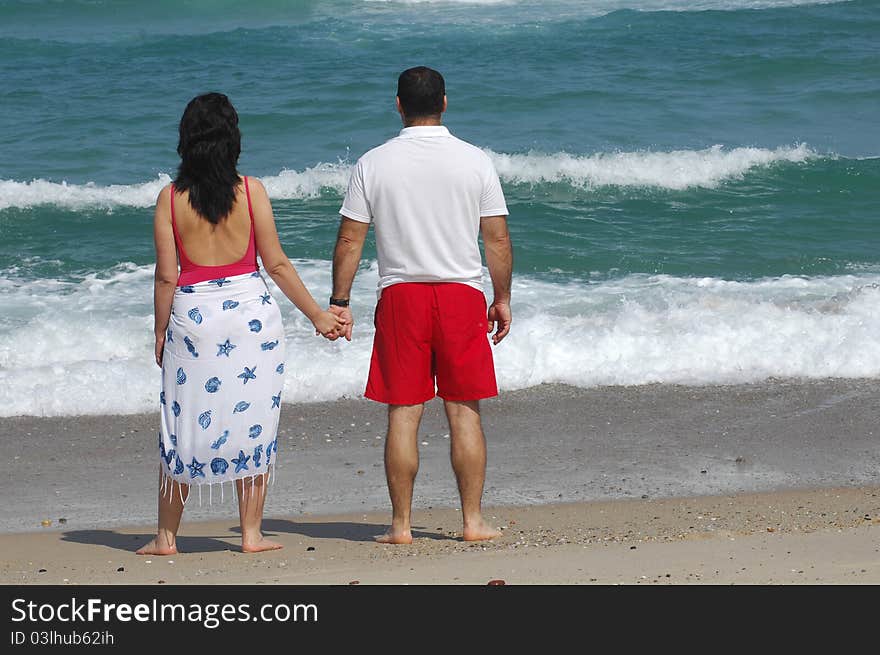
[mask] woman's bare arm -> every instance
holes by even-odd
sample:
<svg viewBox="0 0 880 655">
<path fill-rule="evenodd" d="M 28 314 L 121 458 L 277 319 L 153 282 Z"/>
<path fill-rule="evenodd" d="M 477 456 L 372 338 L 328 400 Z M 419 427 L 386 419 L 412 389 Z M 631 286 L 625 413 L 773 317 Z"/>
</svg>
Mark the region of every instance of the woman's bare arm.
<svg viewBox="0 0 880 655">
<path fill-rule="evenodd" d="M 333 314 L 322 309 L 305 286 L 291 262 L 284 252 L 279 239 L 270 200 L 264 186 L 257 178 L 248 177 L 255 226 L 256 246 L 266 271 L 285 295 L 313 324 L 318 332 L 325 335 L 336 330 L 343 323 Z"/>
<path fill-rule="evenodd" d="M 174 294 L 178 279 L 178 266 L 176 248 L 170 216 L 170 186 L 166 186 L 158 195 L 154 216 L 154 238 L 156 257 L 154 280 L 154 329 L 156 342 L 155 353 L 157 364 L 161 366 L 166 333 L 168 327 Z"/>
</svg>

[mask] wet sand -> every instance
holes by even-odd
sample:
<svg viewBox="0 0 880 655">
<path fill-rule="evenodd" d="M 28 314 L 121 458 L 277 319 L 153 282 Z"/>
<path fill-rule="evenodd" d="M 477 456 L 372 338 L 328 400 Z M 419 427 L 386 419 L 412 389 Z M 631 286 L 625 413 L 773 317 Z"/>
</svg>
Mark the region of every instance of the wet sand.
<svg viewBox="0 0 880 655">
<path fill-rule="evenodd" d="M 462 543 L 442 407 L 436 400 L 429 404 L 420 438 L 421 466 L 415 496 L 416 544 L 408 547 L 381 546 L 371 540 L 387 526 L 389 505 L 382 466 L 384 407 L 361 399 L 283 407 L 279 438 L 281 467 L 266 507 L 266 529 L 286 546 L 281 552 L 253 556 L 236 552 L 237 518 L 228 485 L 222 505 L 215 490 L 187 503 L 178 557 L 147 562 L 131 553 L 155 529 L 156 415 L 2 419 L 0 456 L 6 464 L 0 490 L 8 500 L 0 510 L 0 582 L 117 583 L 155 582 L 312 583 L 484 582 L 499 576 L 510 583 L 771 582 L 878 582 L 880 443 L 875 433 L 880 407 L 880 380 L 782 381 L 748 385 L 695 388 L 661 385 L 580 389 L 554 384 L 508 393 L 482 404 L 490 455 L 484 504 L 505 535 L 487 546 Z"/>
</svg>

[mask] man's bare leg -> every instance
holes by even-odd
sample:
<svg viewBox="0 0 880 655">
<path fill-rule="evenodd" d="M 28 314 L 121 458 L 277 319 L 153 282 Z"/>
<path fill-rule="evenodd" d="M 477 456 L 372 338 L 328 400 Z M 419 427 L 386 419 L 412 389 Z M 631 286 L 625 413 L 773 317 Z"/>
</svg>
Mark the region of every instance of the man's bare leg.
<svg viewBox="0 0 880 655">
<path fill-rule="evenodd" d="M 385 445 L 385 472 L 392 505 L 392 523 L 388 532 L 376 539 L 380 543 L 403 544 L 412 543 L 411 526 L 411 508 L 414 484 L 419 465 L 417 438 L 420 422 L 424 408 L 424 404 L 416 405 L 388 405 L 388 429 Z"/>
<path fill-rule="evenodd" d="M 189 494 L 189 485 L 181 484 L 173 480 L 168 480 L 164 486 L 161 468 L 158 501 L 158 525 L 157 536 L 147 544 L 137 550 L 135 554 L 164 556 L 177 554 L 176 539 L 184 507 L 185 501 Z"/>
<path fill-rule="evenodd" d="M 485 523 L 481 513 L 481 502 L 485 478 L 486 458 L 486 446 L 481 424 L 478 401 L 445 401 L 445 408 L 450 427 L 451 439 L 451 460 L 458 484 L 462 507 L 463 527 L 463 540 L 468 541 L 485 540 L 500 536 L 501 532 Z"/>
<path fill-rule="evenodd" d="M 262 551 L 281 549 L 282 545 L 264 538 L 261 531 L 261 525 L 265 499 L 267 491 L 267 475 L 258 475 L 252 478 L 245 478 L 236 480 L 235 485 L 238 497 L 242 543 L 242 551 L 247 553 L 264 552 Z"/>
</svg>

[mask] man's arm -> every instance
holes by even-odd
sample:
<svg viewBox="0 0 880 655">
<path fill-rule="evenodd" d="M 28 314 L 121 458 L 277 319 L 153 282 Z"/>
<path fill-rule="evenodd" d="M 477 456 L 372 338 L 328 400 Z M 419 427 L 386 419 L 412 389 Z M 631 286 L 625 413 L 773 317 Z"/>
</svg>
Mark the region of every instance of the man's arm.
<svg viewBox="0 0 880 655">
<path fill-rule="evenodd" d="M 363 247 L 369 227 L 369 223 L 355 220 L 343 215 L 340 222 L 334 251 L 332 273 L 333 286 L 331 298 L 349 300 L 352 286 L 360 261 Z M 339 307 L 330 305 L 329 310 L 348 322 L 342 334 L 349 342 L 352 337 L 353 318 L 350 307 Z"/>
<path fill-rule="evenodd" d="M 506 216 L 482 217 L 480 227 L 485 249 L 486 260 L 493 286 L 494 298 L 489 308 L 487 332 L 491 332 L 497 322 L 497 329 L 492 339 L 496 346 L 509 332 L 512 320 L 510 305 L 513 257 L 511 241 L 507 224 Z"/>
</svg>

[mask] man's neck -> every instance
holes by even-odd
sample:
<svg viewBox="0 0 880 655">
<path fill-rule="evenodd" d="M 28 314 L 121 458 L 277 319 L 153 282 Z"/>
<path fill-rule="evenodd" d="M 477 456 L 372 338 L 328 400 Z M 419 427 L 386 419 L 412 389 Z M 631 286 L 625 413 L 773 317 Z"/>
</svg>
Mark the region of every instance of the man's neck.
<svg viewBox="0 0 880 655">
<path fill-rule="evenodd" d="M 441 126 L 442 124 L 440 117 L 421 117 L 409 120 L 404 120 L 404 128 L 423 126 Z"/>
</svg>

